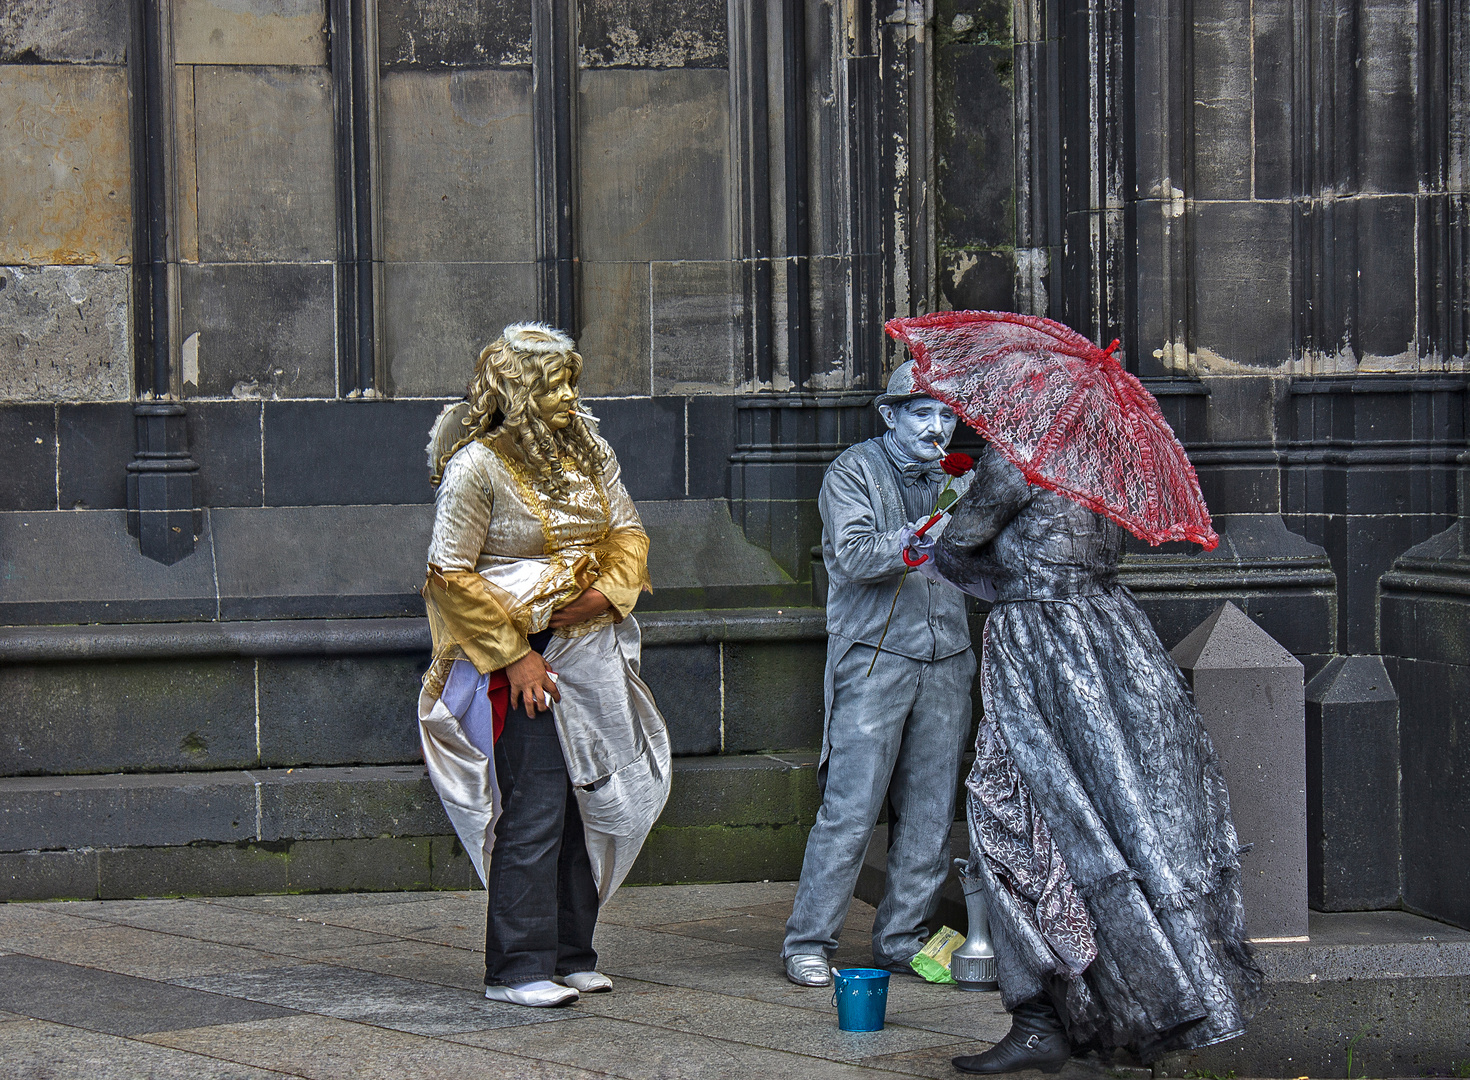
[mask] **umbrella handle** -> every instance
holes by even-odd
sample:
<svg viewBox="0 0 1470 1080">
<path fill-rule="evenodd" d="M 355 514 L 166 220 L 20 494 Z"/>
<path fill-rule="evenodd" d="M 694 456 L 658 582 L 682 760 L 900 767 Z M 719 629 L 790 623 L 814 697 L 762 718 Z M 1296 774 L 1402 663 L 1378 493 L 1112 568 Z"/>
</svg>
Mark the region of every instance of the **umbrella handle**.
<svg viewBox="0 0 1470 1080">
<path fill-rule="evenodd" d="M 928 555 L 920 555 L 917 559 L 911 558 L 907 546 L 902 551 L 902 557 L 906 566 L 913 568 L 920 566 L 929 559 Z M 924 536 L 928 531 L 942 516 L 942 511 L 936 511 L 930 519 L 915 532 L 915 538 Z"/>
</svg>

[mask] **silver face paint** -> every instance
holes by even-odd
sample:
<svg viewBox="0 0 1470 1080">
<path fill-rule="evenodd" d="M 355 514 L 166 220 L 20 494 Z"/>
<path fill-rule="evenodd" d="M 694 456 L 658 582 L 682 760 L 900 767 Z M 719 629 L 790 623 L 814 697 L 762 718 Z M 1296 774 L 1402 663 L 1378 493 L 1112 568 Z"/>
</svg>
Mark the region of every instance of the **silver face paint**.
<svg viewBox="0 0 1470 1080">
<path fill-rule="evenodd" d="M 943 457 L 957 425 L 957 417 L 949 406 L 933 398 L 917 397 L 900 403 L 879 405 L 878 410 L 889 430 L 886 439 L 894 449 L 904 457 L 916 461 L 932 461 Z"/>
</svg>

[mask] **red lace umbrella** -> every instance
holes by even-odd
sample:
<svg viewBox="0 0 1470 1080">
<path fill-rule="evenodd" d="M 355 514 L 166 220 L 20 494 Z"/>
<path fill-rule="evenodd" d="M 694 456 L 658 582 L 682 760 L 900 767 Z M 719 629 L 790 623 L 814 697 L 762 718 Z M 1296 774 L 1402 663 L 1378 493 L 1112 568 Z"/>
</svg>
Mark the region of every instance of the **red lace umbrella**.
<svg viewBox="0 0 1470 1080">
<path fill-rule="evenodd" d="M 1117 342 L 1102 350 L 1080 334 L 1047 318 L 1002 312 L 955 311 L 891 320 L 886 332 L 908 346 L 915 360 L 915 384 L 952 408 L 1021 470 L 1029 482 L 1056 492 L 1114 521 L 1151 545 L 1187 539 L 1212 550 L 1218 543 L 1193 467 L 1151 394 L 1111 356 Z"/>
</svg>

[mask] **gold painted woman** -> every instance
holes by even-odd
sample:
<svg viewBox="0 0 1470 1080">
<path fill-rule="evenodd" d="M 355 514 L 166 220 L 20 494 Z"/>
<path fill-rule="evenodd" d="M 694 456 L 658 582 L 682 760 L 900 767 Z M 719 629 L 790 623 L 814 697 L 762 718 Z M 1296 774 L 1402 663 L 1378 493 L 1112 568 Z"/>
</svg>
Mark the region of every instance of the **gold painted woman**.
<svg viewBox="0 0 1470 1080">
<path fill-rule="evenodd" d="M 487 890 L 486 997 L 528 1006 L 567 1005 L 581 993 L 611 990 L 611 981 L 597 971 L 592 940 L 598 909 L 621 884 L 668 797 L 671 763 L 666 726 L 639 672 L 641 637 L 631 613 L 647 583 L 647 536 L 623 484 L 616 456 L 577 401 L 582 359 L 565 333 L 540 324 L 511 324 L 480 356 L 464 402 L 444 410 L 434 427 L 428 451 L 438 496 L 424 594 L 435 652 L 419 700 L 420 736 L 431 779 Z"/>
</svg>

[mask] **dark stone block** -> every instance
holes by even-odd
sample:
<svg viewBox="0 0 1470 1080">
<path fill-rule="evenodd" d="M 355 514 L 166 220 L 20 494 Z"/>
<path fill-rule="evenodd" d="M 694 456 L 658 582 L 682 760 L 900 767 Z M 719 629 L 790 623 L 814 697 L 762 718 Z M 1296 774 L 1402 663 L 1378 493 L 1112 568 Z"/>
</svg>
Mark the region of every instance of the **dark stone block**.
<svg viewBox="0 0 1470 1080">
<path fill-rule="evenodd" d="M 131 31 L 131 8 L 114 0 L 75 0 L 61 6 L 45 0 L 8 0 L 0 25 L 0 64 L 67 63 L 120 65 L 125 63 Z"/>
<path fill-rule="evenodd" d="M 1410 193 L 1418 190 L 1419 153 L 1418 137 L 1424 111 L 1432 107 L 1418 96 L 1417 64 L 1424 63 L 1418 9 L 1395 0 L 1384 3 L 1365 3 L 1359 10 L 1354 28 L 1356 33 L 1354 75 L 1357 94 L 1354 112 L 1358 128 L 1356 146 L 1361 156 L 1357 176 L 1364 191 Z M 1368 264 L 1366 259 L 1358 264 L 1366 271 Z"/>
<path fill-rule="evenodd" d="M 46 1021 L 122 1036 L 270 1019 L 296 1014 L 293 1010 L 96 969 L 22 955 L 0 956 L 0 1008 Z"/>
<path fill-rule="evenodd" d="M 582 259 L 588 262 L 644 262 L 654 260 L 719 260 L 729 258 L 732 247 L 727 185 L 729 169 L 729 79 L 725 72 L 708 70 L 603 70 L 585 70 L 579 79 L 580 237 Z"/>
<path fill-rule="evenodd" d="M 688 419 L 688 494 L 690 498 L 704 499 L 725 498 L 728 488 L 729 458 L 734 449 L 734 406 L 732 398 L 725 396 L 700 396 L 687 399 Z"/>
<path fill-rule="evenodd" d="M 287 861 L 288 887 L 291 891 L 313 892 L 317 891 L 346 892 L 400 890 L 425 890 L 431 888 L 431 837 L 420 836 L 308 841 L 292 843 Z"/>
<path fill-rule="evenodd" d="M 444 404 L 437 400 L 368 400 L 267 403 L 264 407 L 264 468 L 266 505 L 283 506 L 397 504 L 422 504 L 434 501 L 423 448 L 431 426 Z"/>
<path fill-rule="evenodd" d="M 0 596 L 0 625 L 15 625 L 208 619 L 216 616 L 215 572 L 208 554 L 196 553 L 167 568 L 143 556 L 127 531 L 125 510 L 0 513 L 0 551 L 6 552 L 5 590 Z M 198 545 L 207 550 L 209 543 L 208 515 Z"/>
<path fill-rule="evenodd" d="M 936 173 L 939 201 L 936 223 L 941 248 L 995 247 L 1015 243 L 1014 203 L 1015 197 L 1013 55 L 1009 47 L 993 44 L 958 43 L 941 47 L 936 58 L 935 127 Z M 1002 37 L 1010 36 L 1006 26 Z"/>
<path fill-rule="evenodd" d="M 678 5 L 649 0 L 582 0 L 577 10 L 581 64 L 585 67 L 678 68 L 722 68 L 728 65 L 727 22 L 729 16 L 723 0 L 686 0 Z"/>
<path fill-rule="evenodd" d="M 98 897 L 98 853 L 94 851 L 28 851 L 0 854 L 0 900 L 8 903 L 45 900 L 92 900 Z"/>
<path fill-rule="evenodd" d="M 737 264 L 726 262 L 654 263 L 651 268 L 652 373 L 654 393 L 661 396 L 683 393 L 726 393 L 733 387 L 743 308 Z"/>
<path fill-rule="evenodd" d="M 1357 212 L 1358 323 L 1356 341 L 1361 360 L 1368 366 L 1377 366 L 1372 358 L 1397 359 L 1412 355 L 1415 348 L 1416 288 L 1415 200 L 1407 197 L 1400 199 L 1375 198 L 1355 200 Z M 1406 159 L 1406 164 L 1412 171 L 1412 161 Z"/>
<path fill-rule="evenodd" d="M 200 507 L 258 506 L 262 504 L 262 404 L 258 402 L 216 402 L 192 401 L 187 404 L 190 455 L 200 466 L 195 483 L 195 496 Z"/>
<path fill-rule="evenodd" d="M 647 395 L 652 393 L 652 328 L 650 294 L 651 287 L 650 268 L 646 263 L 581 263 L 579 351 L 585 360 L 579 391 L 585 396 L 610 395 Z"/>
<path fill-rule="evenodd" d="M 0 690 L 6 714 L 31 718 L 23 727 L 11 726 L 0 743 L 0 775 L 92 773 L 140 770 L 241 768 L 256 759 L 254 680 L 253 662 L 246 660 L 160 661 L 122 663 L 9 665 L 0 670 Z"/>
<path fill-rule="evenodd" d="M 699 644 L 695 645 L 667 645 L 644 649 L 641 673 L 651 689 L 668 725 L 674 755 L 697 755 L 718 754 L 721 749 L 721 680 L 719 644 Z"/>
<path fill-rule="evenodd" d="M 229 842 L 245 841 L 255 836 L 257 823 L 257 792 L 249 774 L 230 771 L 119 776 L 49 777 L 11 777 L 0 781 L 5 796 L 0 815 L 0 851 L 182 845 L 196 841 Z M 146 727 L 148 717 L 136 726 Z"/>
<path fill-rule="evenodd" d="M 56 412 L 55 405 L 0 405 L 0 446 L 7 448 L 6 468 L 0 478 L 0 510 L 45 510 L 58 508 Z M 131 408 L 123 404 L 126 409 L 131 419 Z"/>
<path fill-rule="evenodd" d="M 1194 196 L 1201 199 L 1247 199 L 1251 197 L 1252 143 L 1252 35 L 1249 9 L 1231 0 L 1198 0 L 1192 12 L 1192 104 L 1193 150 Z"/>
<path fill-rule="evenodd" d="M 1400 896 L 1400 857 L 1398 697 L 1379 656 L 1336 657 L 1306 686 L 1307 748 L 1308 892 L 1310 904 L 1320 911 L 1352 911 L 1397 907 Z"/>
<path fill-rule="evenodd" d="M 130 402 L 61 404 L 57 418 L 59 455 L 60 507 L 72 509 L 121 509 L 127 506 L 127 464 L 133 460 L 136 447 L 134 408 Z"/>
<path fill-rule="evenodd" d="M 182 321 L 185 338 L 197 333 L 198 395 L 217 397 L 332 397 L 338 388 L 335 343 L 336 313 L 331 265 L 243 264 L 184 266 L 181 271 Z"/>
<path fill-rule="evenodd" d="M 1241 842 L 1255 847 L 1242 861 L 1242 885 L 1250 937 L 1293 937 L 1307 934 L 1307 909 L 1304 696 L 1302 664 L 1231 603 L 1226 603 L 1172 650 L 1172 655 L 1188 679 L 1208 731 L 1216 747 L 1230 794 L 1232 812 Z"/>
<path fill-rule="evenodd" d="M 429 657 L 387 655 L 368 657 L 263 657 L 259 662 L 260 762 L 267 766 L 392 764 L 420 761 L 419 735 L 408 708 L 418 693 L 419 678 Z"/>
<path fill-rule="evenodd" d="M 420 837 L 453 832 L 423 765 L 367 768 L 318 768 L 253 771 L 250 775 L 260 786 L 260 840 L 265 841 L 337 840 L 382 837 Z"/>
<path fill-rule="evenodd" d="M 1293 8 L 1289 0 L 1257 0 L 1251 7 L 1254 59 L 1254 197 L 1264 199 L 1279 199 L 1291 196 L 1291 171 L 1294 151 L 1292 121 L 1294 61 L 1292 27 Z"/>
<path fill-rule="evenodd" d="M 432 524 L 432 507 L 423 505 L 233 508 L 212 510 L 221 619 L 372 617 L 422 615 L 424 608 L 417 591 L 423 583 L 424 560 Z"/>
<path fill-rule="evenodd" d="M 725 753 L 737 753 L 755 751 L 812 749 L 821 746 L 823 722 L 823 675 L 826 653 L 826 643 L 811 642 L 772 644 L 733 642 L 725 646 Z"/>
<path fill-rule="evenodd" d="M 591 410 L 601 419 L 601 433 L 613 447 L 621 465 L 623 482 L 634 500 L 680 499 L 686 492 L 684 402 L 682 398 L 631 399 L 594 399 Z"/>
<path fill-rule="evenodd" d="M 383 0 L 378 9 L 379 57 L 384 70 L 459 67 L 527 66 L 531 58 L 531 0 Z"/>
<path fill-rule="evenodd" d="M 1197 345 L 1236 363 L 1276 367 L 1288 358 L 1292 316 L 1290 207 L 1281 203 L 1196 203 L 1193 241 L 1195 252 L 1209 254 L 1209 258 L 1196 258 L 1196 294 L 1203 300 L 1197 312 Z"/>
<path fill-rule="evenodd" d="M 1470 742 L 1463 734 L 1470 726 L 1470 668 L 1462 664 L 1466 654 L 1461 653 L 1457 664 L 1434 663 L 1410 657 L 1385 657 L 1390 675 L 1399 689 L 1402 786 L 1404 903 L 1409 909 L 1470 928 L 1470 892 L 1464 885 L 1470 878 L 1470 803 L 1462 797 L 1464 776 L 1470 775 Z"/>
<path fill-rule="evenodd" d="M 531 318 L 536 310 L 536 268 L 530 263 L 388 263 L 384 270 L 383 333 L 393 395 L 462 397 L 471 378 L 479 353 L 499 336 L 504 326 Z"/>
<path fill-rule="evenodd" d="M 1013 255 L 1009 250 L 964 250 L 942 252 L 938 257 L 939 286 L 948 306 L 955 310 L 1012 310 L 1015 305 L 1015 282 L 1016 274 Z"/>
<path fill-rule="evenodd" d="M 190 895 L 244 895 L 287 892 L 290 887 L 288 872 L 289 853 L 274 845 L 196 843 L 182 846 L 104 849 L 98 852 L 98 899 L 120 899 Z"/>
<path fill-rule="evenodd" d="M 482 891 L 483 886 L 471 860 L 455 835 L 427 837 L 430 862 L 430 888 L 437 890 Z"/>
</svg>

